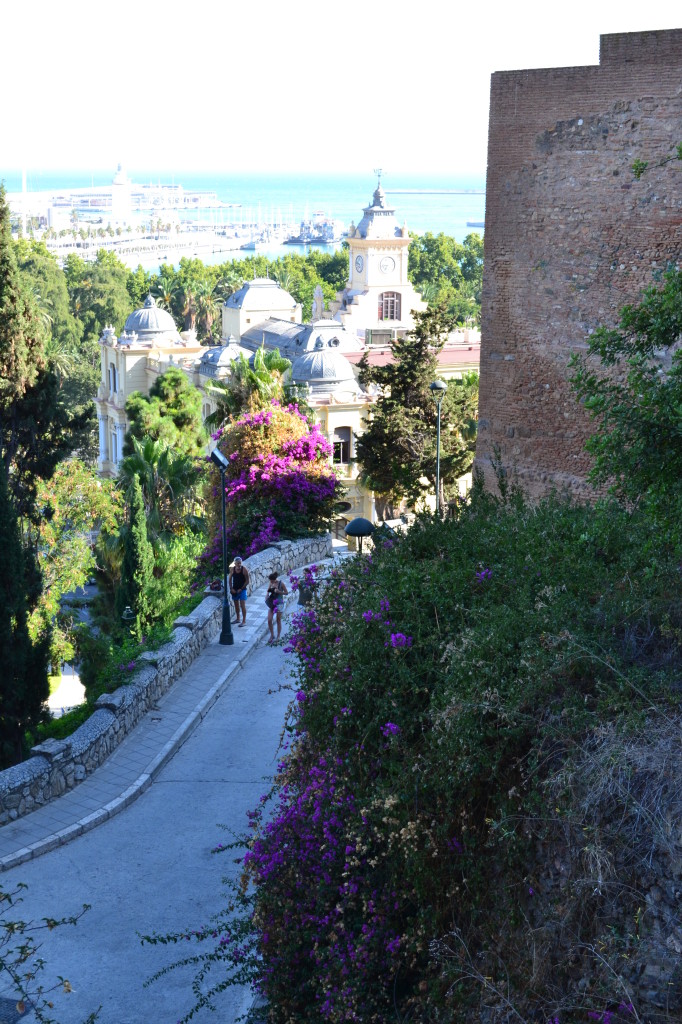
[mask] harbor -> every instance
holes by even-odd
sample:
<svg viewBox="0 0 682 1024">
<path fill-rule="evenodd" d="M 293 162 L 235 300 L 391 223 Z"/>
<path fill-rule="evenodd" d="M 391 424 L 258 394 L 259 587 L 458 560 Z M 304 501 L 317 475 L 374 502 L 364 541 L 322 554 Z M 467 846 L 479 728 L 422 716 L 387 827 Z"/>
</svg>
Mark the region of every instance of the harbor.
<svg viewBox="0 0 682 1024">
<path fill-rule="evenodd" d="M 82 172 L 9 176 L 7 194 L 14 220 L 14 232 L 43 241 L 62 263 L 71 254 L 93 261 L 101 249 L 114 252 L 127 266 L 155 270 L 165 263 L 177 265 L 183 257 L 198 258 L 209 265 L 260 254 L 274 260 L 292 251 L 306 254 L 312 247 L 327 253 L 339 248 L 366 194 L 366 176 L 315 175 L 269 177 L 263 174 L 210 176 L 192 175 L 181 185 L 175 179 L 137 184 L 120 166 L 113 178 L 87 178 Z M 401 208 L 411 233 L 442 232 L 462 241 L 472 228 L 483 228 L 485 193 L 478 182 L 420 179 L 395 179 L 385 193 L 401 197 Z"/>
</svg>

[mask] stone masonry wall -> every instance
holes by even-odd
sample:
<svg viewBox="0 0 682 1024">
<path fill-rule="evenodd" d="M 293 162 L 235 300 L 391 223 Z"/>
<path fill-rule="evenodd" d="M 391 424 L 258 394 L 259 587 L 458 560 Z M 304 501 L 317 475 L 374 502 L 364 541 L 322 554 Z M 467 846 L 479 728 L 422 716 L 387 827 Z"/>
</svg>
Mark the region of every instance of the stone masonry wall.
<svg viewBox="0 0 682 1024">
<path fill-rule="evenodd" d="M 492 485 L 491 457 L 498 448 L 502 464 L 532 496 L 557 487 L 588 495 L 585 477 L 590 463 L 582 447 L 592 428 L 588 417 L 575 400 L 567 380 L 567 362 L 572 352 L 585 348 L 585 338 L 600 324 L 615 326 L 621 306 L 635 300 L 666 266 L 679 260 L 682 249 L 682 164 L 676 150 L 682 139 L 682 29 L 602 36 L 599 66 L 495 73 L 491 84 L 482 313 L 481 381 L 476 465 Z M 649 164 L 638 181 L 631 169 L 635 159 Z"/>
<path fill-rule="evenodd" d="M 156 651 L 141 655 L 148 664 L 134 676 L 133 680 L 110 694 L 104 694 L 96 702 L 97 710 L 69 737 L 62 741 L 50 739 L 33 748 L 31 758 L 0 773 L 0 825 L 26 814 L 75 786 L 98 767 L 134 727 L 140 719 L 187 669 L 220 628 L 222 617 L 222 600 L 220 596 L 208 596 L 190 615 L 176 619 L 172 641 Z M 251 591 L 261 586 L 271 572 L 287 573 L 295 568 L 324 560 L 332 555 L 331 534 L 297 541 L 284 541 L 245 560 L 251 576 Z"/>
</svg>

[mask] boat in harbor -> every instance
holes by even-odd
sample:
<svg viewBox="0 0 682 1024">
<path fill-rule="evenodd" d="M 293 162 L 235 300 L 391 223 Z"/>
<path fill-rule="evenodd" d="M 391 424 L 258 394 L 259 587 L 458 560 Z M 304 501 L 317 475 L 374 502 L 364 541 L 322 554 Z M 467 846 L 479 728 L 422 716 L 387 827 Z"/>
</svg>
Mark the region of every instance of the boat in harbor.
<svg viewBox="0 0 682 1024">
<path fill-rule="evenodd" d="M 261 250 L 267 247 L 269 243 L 267 238 L 260 236 L 261 237 L 251 239 L 240 245 L 240 250 L 245 250 L 254 251 Z"/>
<path fill-rule="evenodd" d="M 313 219 L 305 219 L 301 221 L 299 234 L 288 237 L 284 240 L 284 244 L 307 245 L 323 245 L 330 244 L 340 241 L 346 234 L 343 223 L 327 217 L 322 213 L 313 214 Z"/>
</svg>

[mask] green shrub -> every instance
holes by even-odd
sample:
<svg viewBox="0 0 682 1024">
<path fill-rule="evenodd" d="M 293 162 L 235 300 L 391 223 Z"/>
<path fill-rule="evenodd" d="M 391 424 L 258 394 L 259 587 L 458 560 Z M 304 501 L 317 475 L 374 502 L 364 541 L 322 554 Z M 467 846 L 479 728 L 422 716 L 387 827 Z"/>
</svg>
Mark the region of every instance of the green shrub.
<svg viewBox="0 0 682 1024">
<path fill-rule="evenodd" d="M 263 803 L 250 815 L 253 832 L 245 862 L 242 896 L 241 940 L 232 951 L 219 928 L 220 947 L 199 958 L 203 968 L 251 973 L 268 999 L 273 1024 L 401 1020 L 479 1022 L 482 999 L 496 1021 L 513 1007 L 516 1019 L 582 1020 L 624 1000 L 622 971 L 636 960 L 636 942 L 616 943 L 613 931 L 638 914 L 636 878 L 622 878 L 612 901 L 591 894 L 600 888 L 582 866 L 583 848 L 592 846 L 598 814 L 584 809 L 601 801 L 599 763 L 608 766 L 609 779 L 624 778 L 621 790 L 604 785 L 613 817 L 600 823 L 608 858 L 631 864 L 635 828 L 648 828 L 645 812 L 626 829 L 628 766 L 617 751 L 652 718 L 666 724 L 679 703 L 680 629 L 679 565 L 666 531 L 610 502 L 590 509 L 551 498 L 532 506 L 515 493 L 498 500 L 477 488 L 457 521 L 420 517 L 406 536 L 382 539 L 371 556 L 352 560 L 319 591 L 314 606 L 296 615 L 290 649 L 297 658 L 298 691 L 290 723 L 291 746 L 281 763 L 266 817 Z M 580 877 L 571 888 L 552 883 L 553 853 L 569 845 Z M 534 954 L 540 934 L 553 954 L 537 974 Z M 592 749 L 600 749 L 589 772 L 581 767 Z M 572 979 L 583 976 L 590 981 L 577 993 Z M 537 862 L 540 847 L 550 866 Z M 578 789 L 590 785 L 590 800 Z"/>
</svg>

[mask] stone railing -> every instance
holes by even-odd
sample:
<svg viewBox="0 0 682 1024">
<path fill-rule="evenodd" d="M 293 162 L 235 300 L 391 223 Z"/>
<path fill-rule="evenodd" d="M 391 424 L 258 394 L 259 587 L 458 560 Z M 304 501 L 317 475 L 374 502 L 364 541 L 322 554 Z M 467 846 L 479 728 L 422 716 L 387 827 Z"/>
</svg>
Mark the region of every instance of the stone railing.
<svg viewBox="0 0 682 1024">
<path fill-rule="evenodd" d="M 62 740 L 49 739 L 33 748 L 29 759 L 0 773 L 0 825 L 24 815 L 74 787 L 102 763 L 144 715 L 185 671 L 219 629 L 222 621 L 222 600 L 220 596 L 207 596 L 191 614 L 175 620 L 172 641 L 155 651 L 144 653 L 140 658 L 148 663 L 128 684 L 98 698 L 93 714 L 70 736 Z M 251 579 L 251 591 L 258 589 L 272 572 L 286 573 L 295 568 L 324 560 L 332 556 L 331 534 L 297 541 L 284 541 L 245 560 Z"/>
</svg>

